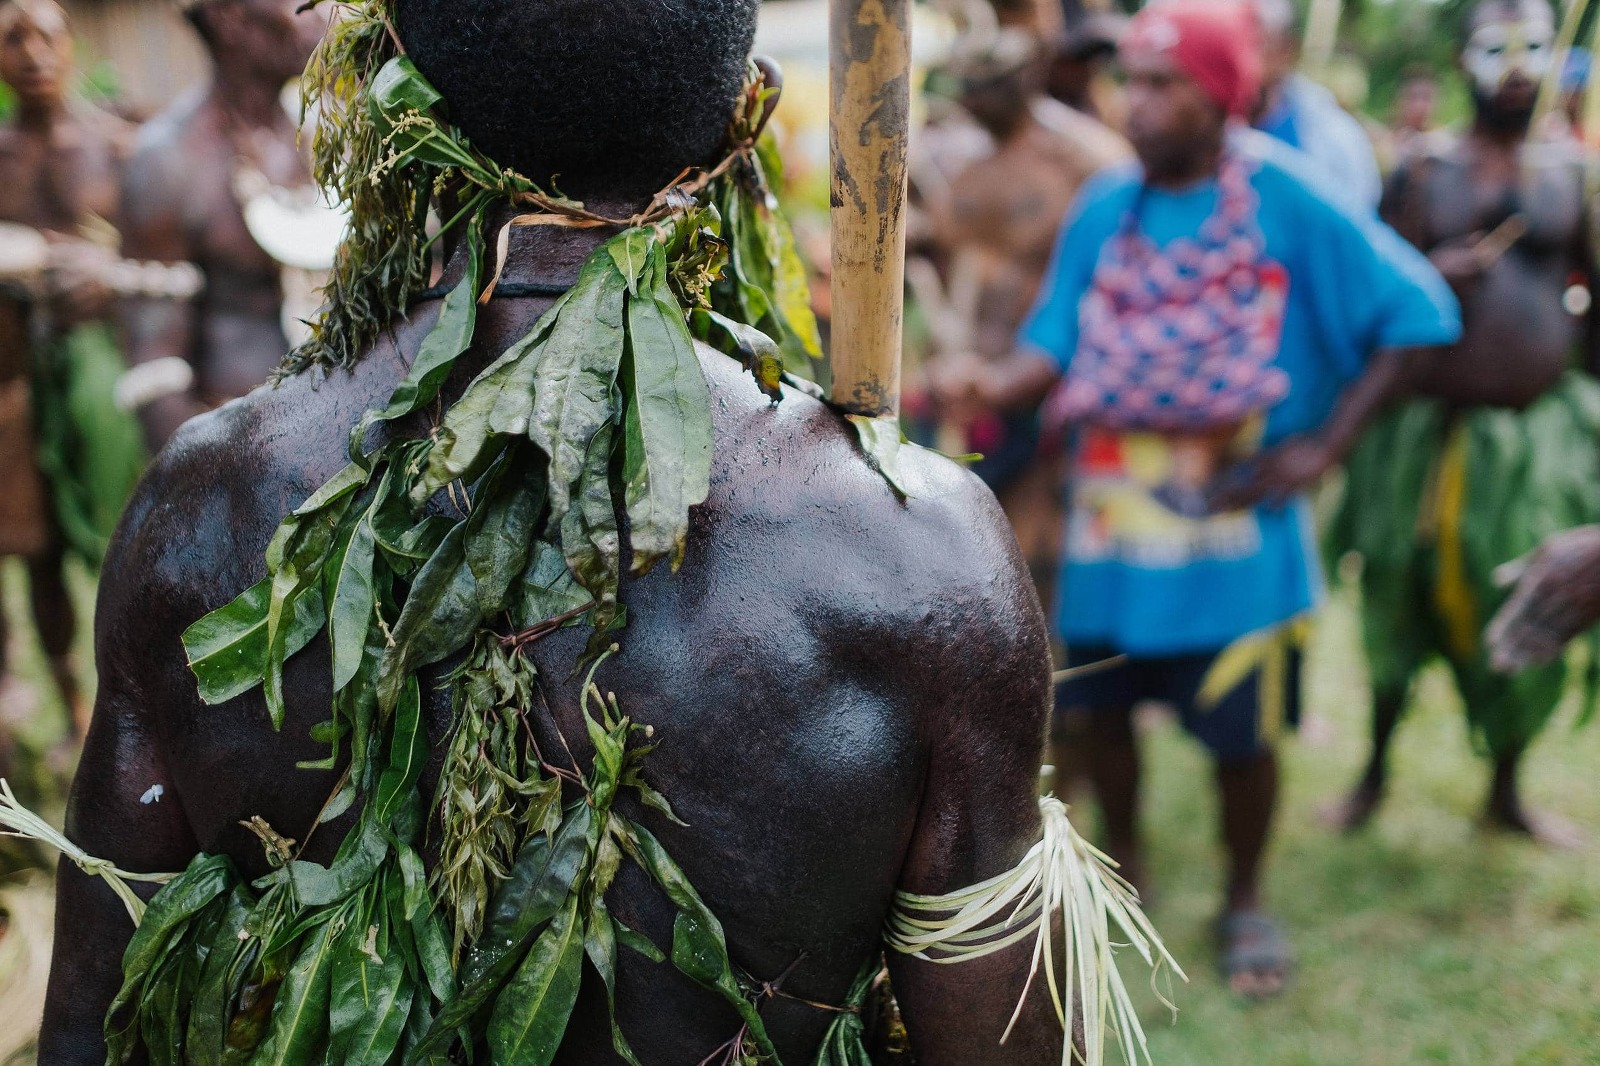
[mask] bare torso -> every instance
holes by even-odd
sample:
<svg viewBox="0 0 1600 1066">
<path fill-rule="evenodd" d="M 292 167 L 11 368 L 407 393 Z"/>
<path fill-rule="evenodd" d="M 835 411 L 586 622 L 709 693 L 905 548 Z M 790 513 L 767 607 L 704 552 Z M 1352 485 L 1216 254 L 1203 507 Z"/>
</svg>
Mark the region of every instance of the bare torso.
<svg viewBox="0 0 1600 1066">
<path fill-rule="evenodd" d="M 1384 215 L 1408 239 L 1438 260 L 1442 251 L 1478 243 L 1488 263 L 1474 278 L 1451 279 L 1463 303 L 1464 338 L 1437 361 L 1422 390 L 1462 405 L 1524 407 L 1552 388 L 1573 361 L 1582 322 L 1563 306 L 1563 296 L 1576 275 L 1588 278 L 1586 218 L 1580 148 L 1567 144 L 1525 145 L 1520 164 L 1476 149 L 1470 138 L 1444 144 L 1433 140 L 1431 150 L 1407 163 L 1385 197 Z M 1523 234 L 1496 255 L 1497 243 Z"/>
<path fill-rule="evenodd" d="M 1010 354 L 1016 333 L 1032 304 L 1047 270 L 1062 220 L 1084 182 L 1099 170 L 1125 156 L 1126 148 L 1118 137 L 1098 123 L 1051 101 L 1041 101 L 1027 125 L 988 157 L 973 164 L 954 180 L 946 239 L 953 249 L 952 298 L 971 321 L 971 340 L 980 354 L 993 359 Z"/>
<path fill-rule="evenodd" d="M 192 305 L 137 299 L 127 310 L 132 362 L 177 355 L 194 364 L 197 397 L 203 405 L 241 396 L 267 379 L 289 347 L 280 319 L 282 296 L 280 268 L 249 234 L 235 185 L 241 166 L 255 169 L 280 188 L 299 188 L 310 183 L 309 169 L 290 117 L 279 109 L 263 124 L 248 126 L 220 106 L 213 95 L 201 93 L 180 100 L 142 129 L 125 188 L 126 253 L 130 258 L 194 263 L 205 275 L 205 289 Z M 193 409 L 170 414 L 161 440 Z"/>
<path fill-rule="evenodd" d="M 78 238 L 79 227 L 94 217 L 114 223 L 119 216 L 119 183 L 132 132 L 122 121 L 86 105 L 73 105 L 48 132 L 9 125 L 0 130 L 0 220 L 17 223 L 66 239 Z M 0 297 L 0 382 L 27 375 L 30 360 L 26 304 L 14 299 Z"/>
</svg>

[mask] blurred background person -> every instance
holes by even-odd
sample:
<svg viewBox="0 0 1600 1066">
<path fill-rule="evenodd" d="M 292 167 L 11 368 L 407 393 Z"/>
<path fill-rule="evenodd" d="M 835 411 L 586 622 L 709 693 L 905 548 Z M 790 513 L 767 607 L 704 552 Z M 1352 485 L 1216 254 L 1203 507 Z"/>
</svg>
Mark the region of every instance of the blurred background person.
<svg viewBox="0 0 1600 1066">
<path fill-rule="evenodd" d="M 1416 347 L 1449 343 L 1459 335 L 1457 308 L 1444 283 L 1419 255 L 1361 210 L 1346 208 L 1302 175 L 1303 157 L 1234 124 L 1259 98 L 1260 56 L 1249 11 L 1226 0 L 1171 0 L 1140 11 L 1122 42 L 1131 139 L 1139 164 L 1112 168 L 1086 185 L 1059 240 L 1055 266 L 1009 360 L 951 365 L 939 383 L 944 396 L 999 408 L 1030 403 L 1061 382 L 1052 405 L 1076 432 L 1063 570 L 1053 619 L 1073 666 L 1087 668 L 1058 691 L 1058 711 L 1088 717 L 1085 756 L 1103 811 L 1108 851 L 1137 885 L 1149 887 L 1137 824 L 1142 772 L 1132 710 L 1149 699 L 1169 703 L 1214 760 L 1229 867 L 1218 927 L 1222 970 L 1235 993 L 1258 998 L 1281 992 L 1292 964 L 1287 938 L 1265 907 L 1260 875 L 1278 798 L 1277 733 L 1297 718 L 1300 623 L 1322 600 L 1306 492 L 1342 459 L 1370 418 L 1402 385 Z"/>
<path fill-rule="evenodd" d="M 1263 72 L 1261 95 L 1252 117 L 1256 128 L 1305 153 L 1310 159 L 1310 170 L 1332 194 L 1344 197 L 1349 204 L 1375 209 L 1381 196 L 1382 181 L 1371 142 L 1359 122 L 1341 107 L 1331 92 L 1298 71 L 1301 53 L 1301 22 L 1293 0 L 1252 0 L 1262 38 Z"/>
<path fill-rule="evenodd" d="M 1417 139 L 1435 129 L 1439 90 L 1437 73 L 1425 66 L 1412 66 L 1406 71 L 1394 107 L 1390 128 L 1394 141 L 1394 150 L 1402 156 L 1410 150 Z"/>
<path fill-rule="evenodd" d="M 1113 73 L 1117 43 L 1126 25 L 1126 17 L 1108 10 L 1078 8 L 1063 19 L 1063 30 L 1054 37 L 1046 80 L 1046 90 L 1051 97 L 1117 130 L 1122 129 L 1125 107 Z"/>
<path fill-rule="evenodd" d="M 119 509 L 138 471 L 140 446 L 135 430 L 110 407 L 110 392 L 121 363 L 105 324 L 116 306 L 109 279 L 116 262 L 114 224 L 118 217 L 118 185 L 133 131 L 120 120 L 86 102 L 76 93 L 72 41 L 65 13 L 51 0 L 8 0 L 0 5 L 0 77 L 15 96 L 16 112 L 0 131 L 0 258 L 7 269 L 0 295 L 0 436 L 5 452 L 0 467 L 0 552 L 21 557 L 27 570 L 32 618 L 71 723 L 66 751 L 82 740 L 90 711 L 70 656 L 78 621 L 65 576 L 65 560 L 73 549 L 91 565 L 97 564 Z M 30 712 L 36 703 L 7 668 L 11 644 L 0 613 L 0 709 L 9 717 Z M 0 723 L 0 746 L 9 728 Z"/>
<path fill-rule="evenodd" d="M 266 381 L 290 347 L 289 327 L 316 308 L 307 291 L 286 291 L 285 268 L 330 261 L 342 229 L 311 184 L 307 144 L 298 143 L 298 118 L 283 106 L 285 85 L 299 76 L 328 21 L 327 5 L 300 14 L 301 0 L 188 0 L 184 8 L 213 61 L 210 81 L 185 94 L 141 130 L 124 184 L 124 253 L 136 259 L 193 264 L 204 274 L 205 287 L 196 299 L 136 298 L 126 301 L 123 317 L 130 369 L 122 390 L 139 413 L 153 451 L 188 417 L 247 392 Z"/>
<path fill-rule="evenodd" d="M 1428 137 L 1390 178 L 1382 215 L 1434 261 L 1464 305 L 1465 337 L 1423 374 L 1420 388 L 1430 396 L 1399 407 L 1375 426 L 1350 462 L 1344 503 L 1329 537 L 1336 552 L 1353 549 L 1362 555 L 1363 628 L 1374 698 L 1372 753 L 1359 784 L 1332 814 L 1336 824 L 1350 829 L 1368 821 L 1385 792 L 1389 749 L 1415 676 L 1435 657 L 1449 664 L 1474 737 L 1494 760 L 1486 814 L 1491 824 L 1566 845 L 1579 839 L 1573 827 L 1528 810 L 1518 784 L 1520 760 L 1567 692 L 1568 671 L 1561 661 L 1508 677 L 1492 670 L 1482 645 L 1483 627 L 1505 596 L 1495 582 L 1495 569 L 1533 549 L 1543 534 L 1600 519 L 1600 387 L 1591 376 L 1600 362 L 1599 332 L 1590 310 L 1595 264 L 1589 248 L 1592 220 L 1582 149 L 1568 137 L 1530 142 L 1529 132 L 1540 84 L 1551 65 L 1556 26 L 1545 0 L 1480 0 L 1468 13 L 1460 62 L 1472 80 L 1473 124 L 1461 135 Z"/>
<path fill-rule="evenodd" d="M 947 310 L 934 343 L 957 358 L 971 355 L 990 362 L 1009 356 L 1017 332 L 1039 292 L 1060 227 L 1075 196 L 1090 176 L 1130 155 L 1127 143 L 1100 123 L 1043 95 L 1044 47 L 1035 35 L 1011 28 L 957 56 L 950 66 L 963 110 L 989 135 L 990 150 L 956 176 L 937 230 L 947 265 Z M 953 410 L 946 414 L 964 433 L 960 450 L 984 454 L 973 468 L 999 496 L 1046 603 L 1059 554 L 1061 478 L 1059 447 L 1041 452 L 1037 411 Z"/>
</svg>

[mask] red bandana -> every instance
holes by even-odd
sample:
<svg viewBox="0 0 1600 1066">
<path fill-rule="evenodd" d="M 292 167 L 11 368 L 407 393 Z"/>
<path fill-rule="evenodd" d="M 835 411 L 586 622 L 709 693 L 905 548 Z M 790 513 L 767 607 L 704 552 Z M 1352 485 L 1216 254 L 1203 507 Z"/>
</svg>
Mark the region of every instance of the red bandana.
<svg viewBox="0 0 1600 1066">
<path fill-rule="evenodd" d="M 1257 21 L 1243 3 L 1232 0 L 1161 0 L 1135 14 L 1120 45 L 1122 53 L 1154 53 L 1168 55 L 1203 91 L 1236 116 L 1246 114 L 1256 103 L 1260 90 L 1262 63 Z"/>
</svg>

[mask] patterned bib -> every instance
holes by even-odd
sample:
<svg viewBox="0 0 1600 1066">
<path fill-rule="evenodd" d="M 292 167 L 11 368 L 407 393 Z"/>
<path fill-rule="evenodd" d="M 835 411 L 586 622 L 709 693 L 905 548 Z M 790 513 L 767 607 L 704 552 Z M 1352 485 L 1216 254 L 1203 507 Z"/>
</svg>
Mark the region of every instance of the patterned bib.
<svg viewBox="0 0 1600 1066">
<path fill-rule="evenodd" d="M 1268 257 L 1257 217 L 1259 199 L 1250 181 L 1251 167 L 1235 153 L 1227 152 L 1220 164 L 1218 204 L 1195 238 L 1181 237 L 1158 249 L 1139 229 L 1140 203 L 1134 204 L 1121 230 L 1100 252 L 1091 289 L 1080 305 L 1080 343 L 1059 396 L 1059 410 L 1070 422 L 1126 431 L 1193 432 L 1239 423 L 1274 406 L 1290 392 L 1288 375 L 1275 365 L 1289 281 L 1286 269 Z"/>
</svg>

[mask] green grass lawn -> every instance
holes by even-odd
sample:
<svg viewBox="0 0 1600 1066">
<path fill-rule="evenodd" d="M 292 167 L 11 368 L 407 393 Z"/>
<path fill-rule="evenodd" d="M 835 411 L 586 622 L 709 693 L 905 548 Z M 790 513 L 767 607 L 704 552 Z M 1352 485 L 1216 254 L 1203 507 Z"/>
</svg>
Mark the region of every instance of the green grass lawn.
<svg viewBox="0 0 1600 1066">
<path fill-rule="evenodd" d="M 1336 837 L 1318 824 L 1317 808 L 1352 782 L 1365 755 L 1368 699 L 1349 606 L 1337 605 L 1324 620 L 1310 662 L 1308 714 L 1320 721 L 1308 736 L 1286 745 L 1286 804 L 1269 880 L 1271 900 L 1292 934 L 1300 958 L 1297 979 L 1283 998 L 1267 1005 L 1245 1006 L 1230 995 L 1215 974 L 1210 933 L 1221 869 L 1209 768 L 1203 755 L 1169 724 L 1150 737 L 1149 834 L 1160 905 L 1153 915 L 1192 979 L 1175 990 L 1181 1013 L 1173 1026 L 1152 996 L 1145 1016 L 1156 1066 L 1396 1066 L 1437 1063 L 1465 1066 L 1600 1064 L 1600 843 L 1580 853 L 1555 853 L 1480 829 L 1476 822 L 1488 771 L 1470 749 L 1454 694 L 1443 674 L 1429 674 L 1398 738 L 1392 794 L 1373 827 L 1351 837 Z M 1526 778 L 1532 800 L 1586 826 L 1600 842 L 1600 727 L 1574 733 L 1571 707 L 1531 753 Z M 59 734 L 61 709 L 50 693 L 30 630 L 15 634 L 20 666 L 48 698 L 30 739 L 43 746 Z M 20 568 L 4 567 L 8 617 L 24 618 Z M 87 627 L 89 585 L 77 584 Z"/>
<path fill-rule="evenodd" d="M 1159 906 L 1153 916 L 1192 979 L 1176 990 L 1180 1014 L 1174 1025 L 1158 1007 L 1145 1013 L 1157 1066 L 1314 1066 L 1600 1064 L 1600 846 L 1558 854 L 1480 828 L 1478 820 L 1488 766 L 1471 752 L 1455 692 L 1442 672 L 1429 673 L 1398 736 L 1390 797 L 1372 827 L 1346 838 L 1332 834 L 1318 821 L 1318 808 L 1354 781 L 1367 752 L 1368 693 L 1351 610 L 1339 604 L 1324 619 L 1310 659 L 1307 713 L 1319 723 L 1285 748 L 1285 801 L 1268 881 L 1271 904 L 1286 923 L 1299 954 L 1296 981 L 1279 1001 L 1251 1007 L 1235 999 L 1216 975 L 1211 930 L 1222 872 L 1208 762 L 1176 728 L 1163 724 L 1150 739 L 1147 822 Z M 1600 728 L 1572 731 L 1576 708 L 1569 707 L 1529 756 L 1524 779 L 1531 802 L 1583 824 L 1600 843 Z"/>
</svg>

